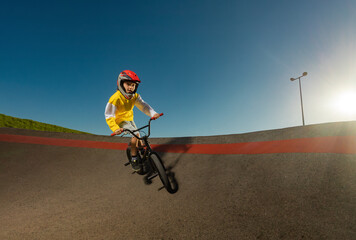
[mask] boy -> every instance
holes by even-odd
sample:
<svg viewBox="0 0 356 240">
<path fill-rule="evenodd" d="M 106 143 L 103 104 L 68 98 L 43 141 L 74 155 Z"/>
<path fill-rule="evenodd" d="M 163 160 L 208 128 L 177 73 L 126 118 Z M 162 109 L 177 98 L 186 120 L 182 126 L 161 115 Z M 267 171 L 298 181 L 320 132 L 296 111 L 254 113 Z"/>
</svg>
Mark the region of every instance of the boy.
<svg viewBox="0 0 356 240">
<path fill-rule="evenodd" d="M 134 106 L 138 107 L 141 111 L 150 117 L 156 119 L 160 117 L 158 113 L 154 111 L 152 107 L 143 101 L 140 95 L 136 92 L 138 87 L 141 82 L 138 76 L 132 71 L 128 70 L 125 70 L 119 74 L 117 82 L 117 92 L 112 95 L 109 100 L 106 106 L 105 113 L 106 122 L 112 131 L 116 134 L 120 134 L 123 132 L 123 128 L 129 129 L 133 131 L 137 129 L 133 119 L 133 110 Z M 132 167 L 135 171 L 139 170 L 137 149 L 139 141 L 135 137 L 131 137 L 131 145 Z"/>
</svg>

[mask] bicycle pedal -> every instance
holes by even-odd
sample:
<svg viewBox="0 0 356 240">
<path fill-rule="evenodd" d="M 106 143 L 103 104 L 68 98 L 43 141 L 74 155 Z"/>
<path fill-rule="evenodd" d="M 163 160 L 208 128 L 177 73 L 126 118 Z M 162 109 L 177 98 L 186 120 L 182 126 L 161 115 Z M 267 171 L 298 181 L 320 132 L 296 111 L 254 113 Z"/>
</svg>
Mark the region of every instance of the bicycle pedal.
<svg viewBox="0 0 356 240">
<path fill-rule="evenodd" d="M 130 165 L 130 162 L 128 162 L 123 165 L 126 166 Z"/>
</svg>

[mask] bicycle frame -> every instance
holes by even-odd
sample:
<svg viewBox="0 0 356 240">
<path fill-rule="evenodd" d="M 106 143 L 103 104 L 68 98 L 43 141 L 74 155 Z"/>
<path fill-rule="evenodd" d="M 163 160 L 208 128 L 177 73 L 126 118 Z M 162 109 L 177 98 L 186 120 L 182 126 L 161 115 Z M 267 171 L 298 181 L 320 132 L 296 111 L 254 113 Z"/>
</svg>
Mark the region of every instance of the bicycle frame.
<svg viewBox="0 0 356 240">
<path fill-rule="evenodd" d="M 147 149 L 149 153 L 153 151 L 148 142 L 148 139 L 150 135 L 151 123 L 152 120 L 156 120 L 153 118 L 154 117 L 150 118 L 148 125 L 146 125 L 140 128 L 133 131 L 132 131 L 129 129 L 123 129 L 123 132 L 129 132 L 131 135 L 139 140 L 145 141 L 144 142 L 144 146 L 142 146 L 148 148 L 146 149 L 145 150 L 145 158 L 146 156 Z M 140 130 L 147 128 L 148 126 L 148 134 L 142 137 L 140 137 L 134 133 L 141 131 Z M 117 135 L 114 133 L 110 135 L 112 136 Z M 158 115 L 162 116 L 164 114 L 162 113 Z"/>
<path fill-rule="evenodd" d="M 129 133 L 134 137 L 139 140 L 144 142 L 143 148 L 145 153 L 140 153 L 140 149 L 138 149 L 138 154 L 142 154 L 140 170 L 136 172 L 141 175 L 146 175 L 145 180 L 145 184 L 150 184 L 151 180 L 156 177 L 159 176 L 164 186 L 158 190 L 165 188 L 168 192 L 172 194 L 176 192 L 178 188 L 173 189 L 172 184 L 170 181 L 171 177 L 167 173 L 166 169 L 160 157 L 157 153 L 153 151 L 148 141 L 150 135 L 151 121 L 156 119 L 151 117 L 148 124 L 140 128 L 133 131 L 126 129 L 122 129 L 124 132 Z M 142 137 L 135 134 L 137 132 L 148 127 L 148 134 Z M 131 154 L 127 152 L 131 149 L 128 147 L 126 151 L 129 161 L 123 165 L 127 166 L 127 165 L 131 164 Z M 148 169 L 144 170 L 144 164 L 148 164 Z M 114 132 L 111 136 L 117 135 Z M 160 116 L 164 115 L 161 112 Z"/>
</svg>

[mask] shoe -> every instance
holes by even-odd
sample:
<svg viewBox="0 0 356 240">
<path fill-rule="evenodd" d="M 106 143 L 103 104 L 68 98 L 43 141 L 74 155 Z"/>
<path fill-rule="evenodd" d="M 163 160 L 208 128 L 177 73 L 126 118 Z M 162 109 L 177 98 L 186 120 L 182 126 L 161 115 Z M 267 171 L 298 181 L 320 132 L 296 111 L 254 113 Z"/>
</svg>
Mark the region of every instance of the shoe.
<svg viewBox="0 0 356 240">
<path fill-rule="evenodd" d="M 135 171 L 139 171 L 140 170 L 139 157 L 137 156 L 135 156 L 131 158 L 131 165 L 133 170 Z"/>
</svg>

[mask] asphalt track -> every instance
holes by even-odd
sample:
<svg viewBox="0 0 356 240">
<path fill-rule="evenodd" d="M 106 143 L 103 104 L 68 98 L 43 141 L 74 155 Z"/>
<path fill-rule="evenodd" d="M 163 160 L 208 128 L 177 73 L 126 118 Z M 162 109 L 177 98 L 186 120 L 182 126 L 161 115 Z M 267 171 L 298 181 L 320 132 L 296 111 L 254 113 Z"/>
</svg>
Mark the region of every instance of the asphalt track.
<svg viewBox="0 0 356 240">
<path fill-rule="evenodd" d="M 142 176 L 132 174 L 130 168 L 123 166 L 126 158 L 124 150 L 126 138 L 43 132 L 4 128 L 0 128 L 0 239 L 10 240 L 15 239 L 355 239 L 356 233 L 356 121 L 325 124 L 235 135 L 151 140 L 179 184 L 176 194 L 170 194 L 164 190 L 157 191 L 161 186 L 158 178 L 150 185 L 145 185 Z"/>
</svg>

